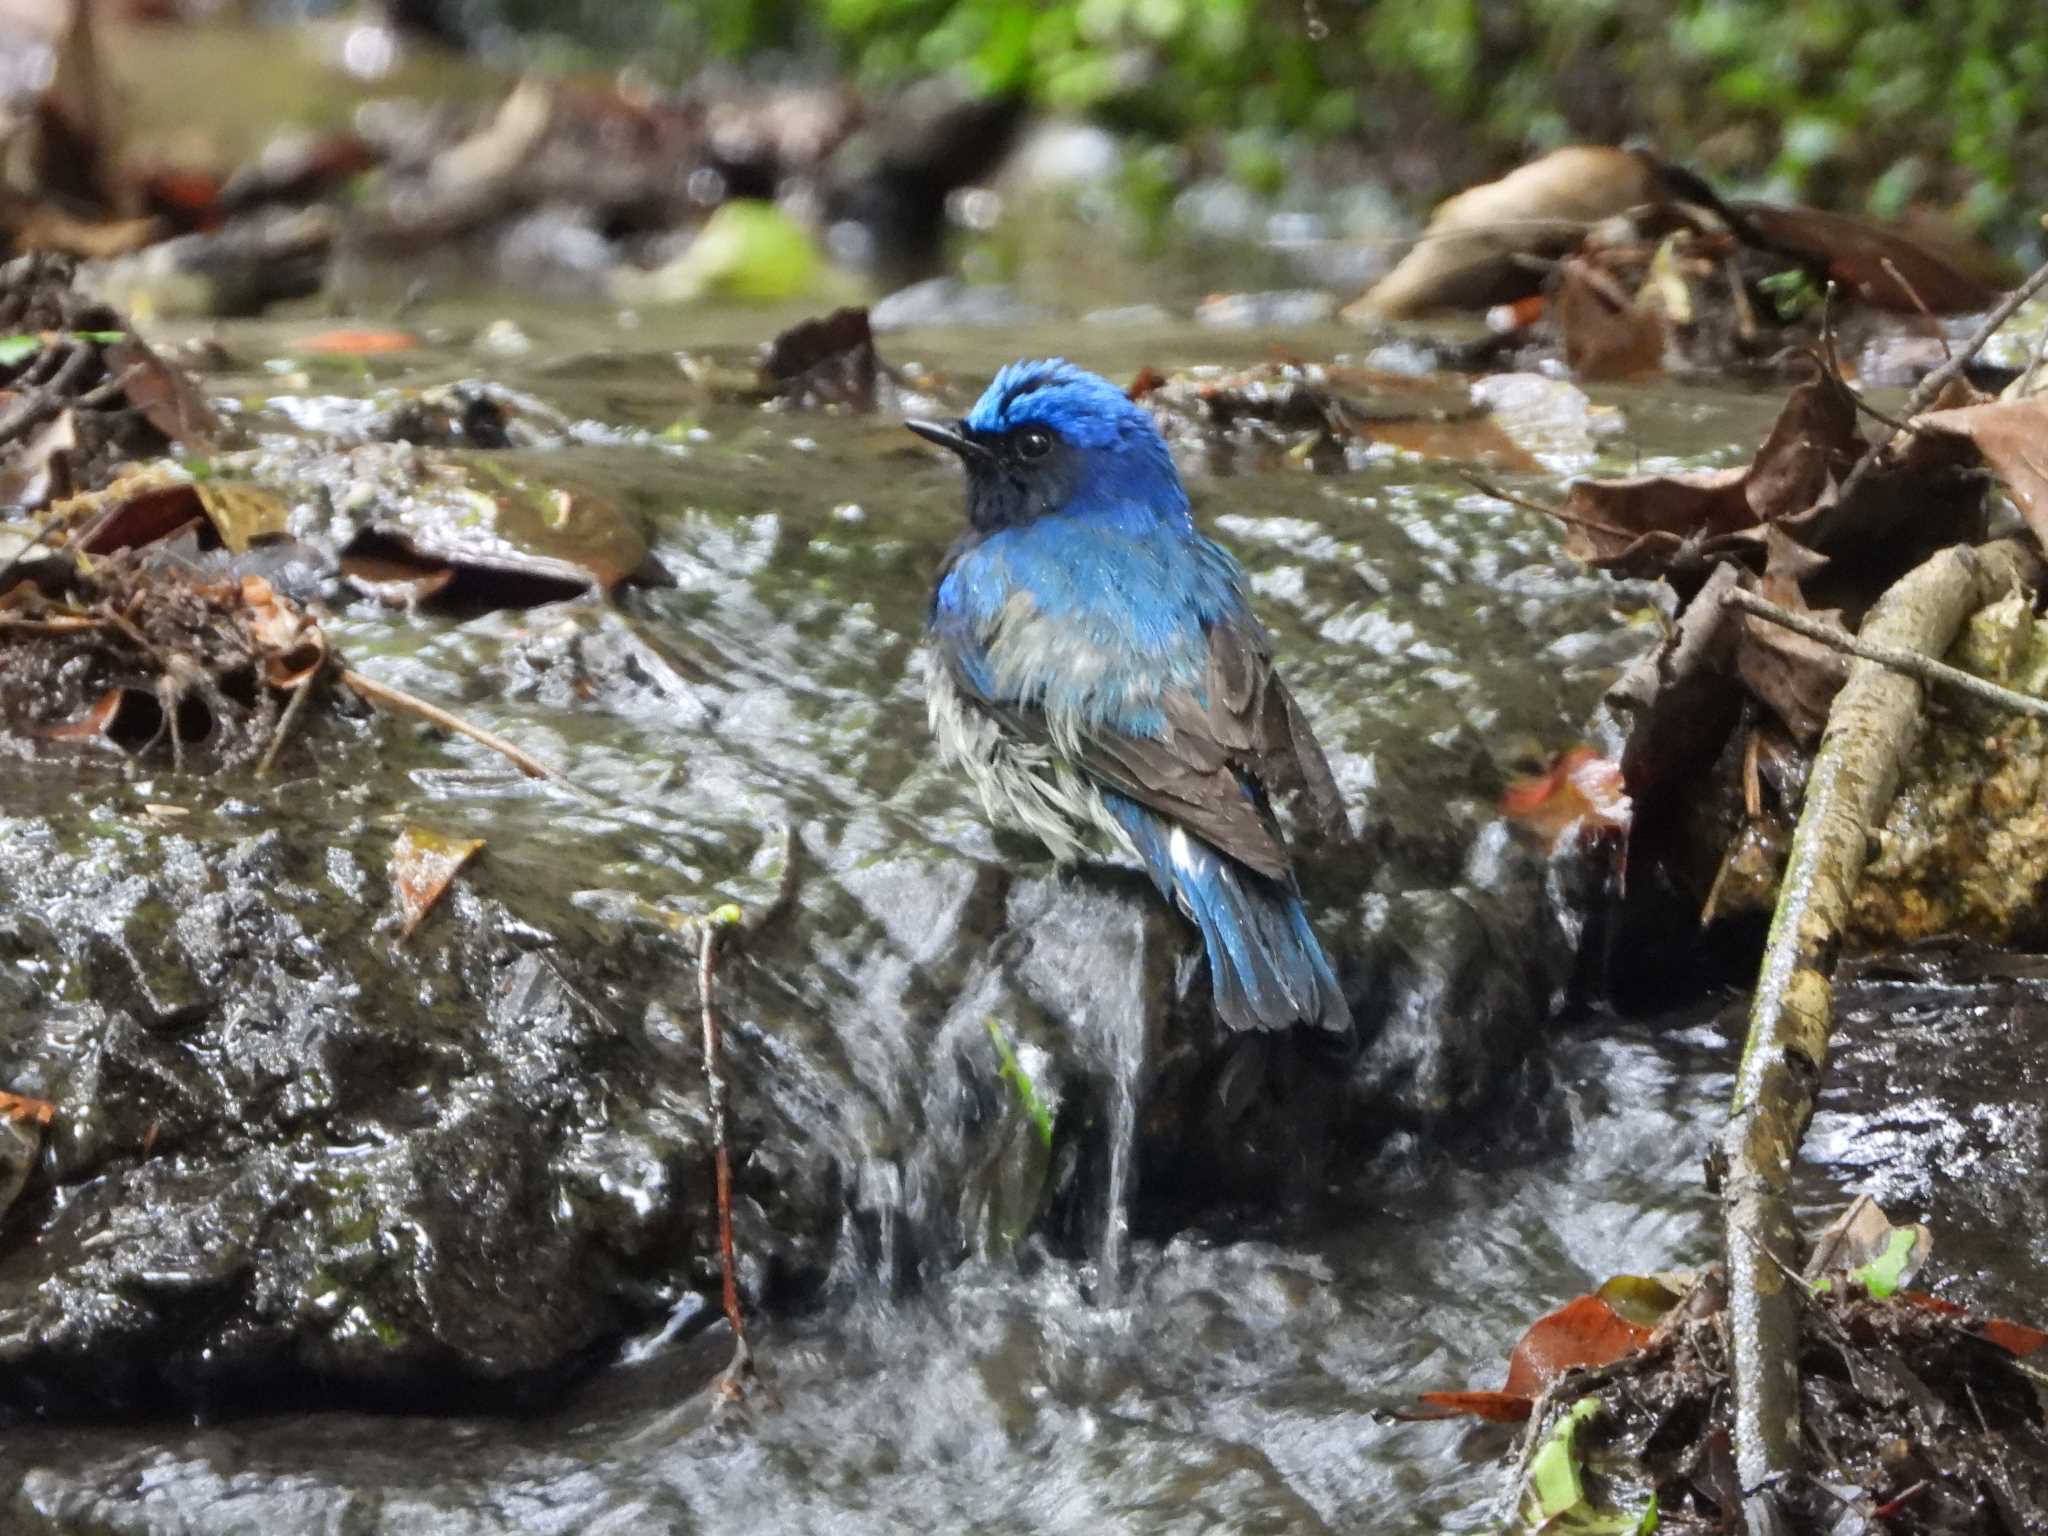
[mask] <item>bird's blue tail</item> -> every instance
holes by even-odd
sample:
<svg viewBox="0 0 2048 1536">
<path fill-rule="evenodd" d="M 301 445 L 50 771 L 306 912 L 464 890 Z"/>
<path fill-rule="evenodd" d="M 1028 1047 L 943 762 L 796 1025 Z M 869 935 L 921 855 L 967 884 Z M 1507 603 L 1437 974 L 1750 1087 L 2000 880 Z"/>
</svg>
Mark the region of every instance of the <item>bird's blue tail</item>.
<svg viewBox="0 0 2048 1536">
<path fill-rule="evenodd" d="M 1302 1022 L 1340 1031 L 1351 1026 L 1349 1010 L 1328 959 L 1310 925 L 1299 895 L 1287 884 L 1255 873 L 1125 796 L 1105 792 L 1103 802 L 1128 833 L 1156 886 L 1197 924 L 1204 941 L 1218 1016 L 1232 1029 L 1280 1029 Z"/>
</svg>

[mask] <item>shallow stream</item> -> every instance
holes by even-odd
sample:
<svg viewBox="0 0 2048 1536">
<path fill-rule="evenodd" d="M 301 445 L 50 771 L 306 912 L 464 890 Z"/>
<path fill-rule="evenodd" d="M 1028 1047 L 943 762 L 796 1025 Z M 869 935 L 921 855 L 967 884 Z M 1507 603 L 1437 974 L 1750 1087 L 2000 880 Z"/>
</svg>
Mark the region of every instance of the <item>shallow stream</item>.
<svg viewBox="0 0 2048 1536">
<path fill-rule="evenodd" d="M 1383 1418 L 1427 1388 L 1495 1385 L 1526 1321 L 1613 1274 L 1688 1266 L 1715 1252 L 1701 1165 L 1728 1092 L 1740 1003 L 1632 1020 L 1573 1004 L 1490 1083 L 1443 1116 L 1406 1115 L 1286 1196 L 1183 1213 L 1156 1164 L 1126 1178 L 1131 1236 L 1111 1277 L 1100 1240 L 996 1242 L 945 1204 L 1006 1175 L 959 1174 L 961 1128 L 901 1080 L 898 1041 L 928 1033 L 973 981 L 965 959 L 938 951 L 984 893 L 972 873 L 1030 857 L 991 839 L 967 794 L 931 761 L 916 648 L 929 576 L 959 521 L 957 474 L 887 418 L 780 413 L 715 397 L 706 370 L 740 373 L 783 316 L 648 319 L 625 331 L 610 311 L 512 310 L 530 349 L 503 351 L 505 305 L 411 315 L 429 345 L 389 357 L 320 362 L 291 349 L 318 321 L 225 327 L 209 392 L 242 399 L 255 426 L 335 426 L 374 391 L 489 377 L 561 413 L 570 442 L 520 461 L 608 496 L 642 527 L 672 584 L 513 613 L 397 612 L 357 601 L 328 626 L 355 666 L 442 702 L 559 766 L 596 804 L 531 785 L 473 744 L 398 725 L 326 766 L 304 759 L 266 788 L 41 766 L 0 831 L 35 822 L 119 856 L 137 803 L 178 806 L 198 850 L 272 827 L 325 855 L 338 891 L 378 863 L 399 815 L 488 841 L 469 881 L 495 899 L 588 916 L 592 944 L 636 901 L 692 912 L 772 892 L 780 828 L 796 826 L 820 879 L 799 906 L 808 958 L 784 977 L 768 951 L 731 1003 L 741 1110 L 766 1073 L 804 1074 L 846 1207 L 826 1283 L 754 1322 L 764 1382 L 746 1409 L 713 1414 L 705 1387 L 730 1347 L 697 1289 L 642 1297 L 624 1343 L 563 1396 L 520 1417 L 310 1411 L 246 1401 L 210 1420 L 12 1426 L 0 1439 L 0 1526 L 12 1534 L 654 1536 L 693 1532 L 1427 1532 L 1483 1529 L 1497 1497 L 1505 1431 Z M 1347 474 L 1191 475 L 1198 516 L 1243 557 L 1288 673 L 1362 822 L 1386 826 L 1413 866 L 1484 888 L 1516 835 L 1491 808 L 1507 775 L 1580 740 L 1603 687 L 1655 632 L 1647 592 L 1576 568 L 1542 518 L 1475 495 L 1450 461 L 1390 450 Z M 2013 1067 L 2009 1106 L 1990 1118 L 1957 1100 L 1982 1086 L 1922 1071 L 1950 1033 L 1926 1023 L 1927 1054 L 1868 1052 L 1815 1131 L 1814 1209 L 1879 1186 L 1897 1218 L 1958 1216 L 1967 1298 L 2024 1311 L 2037 1238 L 2003 1244 L 1982 1190 L 1965 1200 L 1915 1170 L 1976 1148 L 1982 1178 L 2040 1214 L 2039 1168 L 2000 1150 L 2042 1119 L 2043 1074 Z M 1153 323 L 1130 329 L 889 334 L 883 355 L 938 371 L 959 403 L 1011 355 L 1058 350 L 1110 374 L 1331 353 L 1343 336 L 1220 332 Z M 1744 461 L 1777 406 L 1770 395 L 1669 386 L 1596 392 L 1598 432 L 1556 444 L 1514 483 L 1541 494 L 1575 471 Z M 1932 987 L 1913 998 L 2008 1065 L 2042 1033 L 2030 993 Z M 1850 1027 L 1875 1037 L 1899 982 L 1878 980 Z M 741 1181 L 773 1178 L 776 1160 L 742 1158 Z"/>
</svg>

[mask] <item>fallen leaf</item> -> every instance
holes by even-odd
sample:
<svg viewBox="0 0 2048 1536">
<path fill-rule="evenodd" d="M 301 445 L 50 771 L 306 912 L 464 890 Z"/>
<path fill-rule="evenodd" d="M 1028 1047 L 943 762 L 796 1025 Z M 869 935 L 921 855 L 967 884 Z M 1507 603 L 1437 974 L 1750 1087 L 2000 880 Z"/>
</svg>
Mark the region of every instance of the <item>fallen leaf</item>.
<svg viewBox="0 0 2048 1536">
<path fill-rule="evenodd" d="M 1662 371 L 1666 339 L 1665 320 L 1658 308 L 1640 306 L 1592 257 L 1578 256 L 1568 258 L 1560 267 L 1554 317 L 1573 376 L 1585 380 L 1637 377 Z"/>
<path fill-rule="evenodd" d="M 1556 851 L 1571 835 L 1590 839 L 1608 831 L 1627 832 L 1632 818 L 1632 805 L 1623 785 L 1620 765 L 1586 745 L 1563 752 L 1547 772 L 1515 780 L 1504 790 L 1498 806 L 1503 814 L 1537 836 L 1549 851 Z"/>
<path fill-rule="evenodd" d="M 2034 396 L 1922 413 L 1913 425 L 1967 440 L 1999 479 L 2038 540 L 2048 543 L 2048 397 Z"/>
<path fill-rule="evenodd" d="M 201 507 L 225 547 L 235 553 L 243 553 L 258 541 L 285 533 L 289 515 L 281 499 L 273 492 L 255 483 L 215 478 L 197 482 L 195 487 Z"/>
<path fill-rule="evenodd" d="M 1746 689 L 1775 713 L 1795 742 L 1808 749 L 1817 744 L 1834 699 L 1848 675 L 1848 655 L 1760 616 L 1744 615 L 1736 648 L 1736 674 Z M 1839 610 L 1814 611 L 1806 604 L 1800 582 L 1827 566 L 1828 560 L 1805 548 L 1774 524 L 1766 527 L 1767 562 L 1760 595 L 1784 608 L 1845 629 Z"/>
<path fill-rule="evenodd" d="M 1650 1338 L 1651 1329 L 1628 1319 L 1600 1294 L 1587 1294 L 1577 1298 L 1534 1322 L 1516 1345 L 1510 1357 L 1506 1382 L 1499 1392 L 1474 1391 L 1428 1392 L 1420 1394 L 1422 1401 L 1451 1414 L 1473 1415 L 1496 1423 L 1527 1419 L 1535 1401 L 1556 1377 L 1570 1369 L 1595 1367 L 1612 1363 L 1639 1348 Z"/>
<path fill-rule="evenodd" d="M 1616 1275 L 1605 1281 L 1595 1294 L 1625 1320 L 1635 1325 L 1653 1330 L 1684 1297 L 1698 1277 L 1688 1273 L 1646 1275 Z"/>
<path fill-rule="evenodd" d="M 70 475 L 68 455 L 78 446 L 75 412 L 68 407 L 47 420 L 0 460 L 0 503 L 28 511 L 38 510 L 69 489 Z"/>
<path fill-rule="evenodd" d="M 241 581 L 241 596 L 248 613 L 248 631 L 261 653 L 264 678 L 268 685 L 279 690 L 291 690 L 307 682 L 327 660 L 327 642 L 323 631 L 306 613 L 276 593 L 266 578 L 246 574 Z"/>
<path fill-rule="evenodd" d="M 1846 1280 L 1862 1288 L 1875 1299 L 1884 1299 L 1900 1291 L 1931 1252 L 1932 1235 L 1924 1225 L 1895 1226 L 1871 1197 L 1860 1194 L 1817 1238 L 1803 1276 L 1817 1290 L 1825 1290 L 1838 1280 Z"/>
<path fill-rule="evenodd" d="M 108 736 L 113 722 L 123 703 L 127 690 L 119 688 L 106 689 L 86 713 L 76 719 L 52 725 L 28 727 L 28 733 L 43 740 L 62 741 L 92 740 Z"/>
<path fill-rule="evenodd" d="M 455 568 L 444 563 L 409 559 L 395 551 L 384 553 L 345 553 L 340 560 L 341 575 L 359 590 L 392 607 L 406 607 L 430 599 L 445 589 L 455 579 Z"/>
<path fill-rule="evenodd" d="M 1970 314 L 1988 309 L 2003 296 L 2009 276 L 1996 256 L 1947 231 L 1901 229 L 1851 215 L 1737 200 L 1731 204 L 1748 242 L 1801 260 L 1866 304 L 1895 312 L 1916 313 L 1923 305 L 1934 314 Z"/>
<path fill-rule="evenodd" d="M 2025 1358 L 2048 1346 L 2048 1332 L 2006 1319 L 1981 1319 L 1968 1324 L 1968 1331 L 2019 1358 Z M 1970 1309 L 1951 1301 L 1921 1291 L 1901 1290 L 1895 1295 L 1897 1301 L 1948 1317 L 1970 1318 Z"/>
<path fill-rule="evenodd" d="M 1977 1334 L 2019 1358 L 2030 1356 L 2048 1345 L 2048 1332 L 2004 1319 L 1990 1319 L 1979 1324 L 1975 1330 Z"/>
<path fill-rule="evenodd" d="M 1520 258 L 1531 256 L 1554 259 L 1576 248 L 1593 224 L 1661 199 L 1661 178 L 1653 161 L 1630 151 L 1602 146 L 1571 146 L 1557 150 L 1495 181 L 1465 190 L 1436 207 L 1421 238 L 1396 267 L 1342 313 L 1352 323 L 1411 317 L 1434 309 L 1457 308 L 1479 310 L 1520 299 L 1541 287 L 1541 274 Z"/>
<path fill-rule="evenodd" d="M 129 334 L 107 345 L 105 364 L 110 375 L 118 380 L 130 404 L 166 438 L 187 453 L 202 453 L 212 447 L 222 430 L 220 421 L 189 375 L 165 360 L 136 335 Z"/>
<path fill-rule="evenodd" d="M 53 1122 L 57 1107 L 48 1100 L 0 1090 L 0 1114 L 19 1123 L 32 1123 L 46 1128 Z"/>
<path fill-rule="evenodd" d="M 374 516 L 344 548 L 344 556 L 396 560 L 424 568 L 452 567 L 456 573 L 450 600 L 483 602 L 496 607 L 522 607 L 562 600 L 595 588 L 608 592 L 645 569 L 649 550 L 638 525 L 603 493 L 563 481 L 560 468 L 542 458 L 466 451 L 424 456 L 416 493 L 391 503 L 388 515 Z"/>
<path fill-rule="evenodd" d="M 1443 1418 L 1465 1416 L 1496 1423 L 1513 1423 L 1526 1421 L 1533 1410 L 1533 1399 L 1525 1395 L 1496 1390 L 1475 1389 L 1462 1391 L 1426 1391 L 1418 1394 L 1420 1401 L 1442 1411 L 1426 1417 Z"/>
<path fill-rule="evenodd" d="M 1812 376 L 1794 387 L 1749 467 L 1682 475 L 1578 480 L 1571 485 L 1562 513 L 1566 551 L 1594 566 L 1626 576 L 1666 578 L 1689 597 L 1714 559 L 1730 554 L 1753 563 L 1766 546 L 1760 525 L 1782 520 L 1806 537 L 1829 488 L 1847 475 L 1864 450 L 1853 401 L 1839 381 L 1815 361 Z"/>
<path fill-rule="evenodd" d="M 78 546 L 89 555 L 102 555 L 150 544 L 171 535 L 195 521 L 205 520 L 223 545 L 236 554 L 246 551 L 253 543 L 286 531 L 287 511 L 276 494 L 252 483 L 226 480 L 193 481 L 180 477 L 176 471 L 159 466 L 130 471 L 99 491 L 72 497 L 54 506 L 51 515 L 69 525 L 92 530 Z"/>
<path fill-rule="evenodd" d="M 410 936 L 459 871 L 484 845 L 483 839 L 459 839 L 409 824 L 398 839 L 391 866 L 401 908 L 401 939 Z"/>
<path fill-rule="evenodd" d="M 411 333 L 393 330 L 337 329 L 302 338 L 293 344 L 296 351 L 317 354 L 341 356 L 366 356 L 391 354 L 412 351 L 420 346 L 419 338 Z"/>
<path fill-rule="evenodd" d="M 1810 358 L 1811 376 L 1793 387 L 1769 434 L 1753 461 L 1745 485 L 1745 496 L 1758 523 L 1794 517 L 1815 505 L 1829 482 L 1843 479 L 1867 449 L 1857 429 L 1857 404 L 1845 385 L 1816 358 Z"/>
<path fill-rule="evenodd" d="M 1606 1365 L 1633 1351 L 1649 1338 L 1650 1330 L 1626 1319 L 1603 1297 L 1593 1294 L 1577 1298 L 1534 1322 L 1512 1352 L 1504 1390 L 1535 1398 L 1557 1376 L 1568 1369 Z"/>
<path fill-rule="evenodd" d="M 802 407 L 839 406 L 859 413 L 875 410 L 877 385 L 881 369 L 865 308 L 839 308 L 823 318 L 805 321 L 776 336 L 760 362 L 762 387 L 770 396 Z"/>
</svg>

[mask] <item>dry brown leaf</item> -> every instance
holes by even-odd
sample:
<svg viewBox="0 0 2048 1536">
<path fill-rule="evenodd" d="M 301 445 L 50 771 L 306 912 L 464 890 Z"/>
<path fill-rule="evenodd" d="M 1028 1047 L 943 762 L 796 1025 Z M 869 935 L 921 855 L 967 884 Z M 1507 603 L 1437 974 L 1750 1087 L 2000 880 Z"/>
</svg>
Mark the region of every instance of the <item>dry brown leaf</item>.
<svg viewBox="0 0 2048 1536">
<path fill-rule="evenodd" d="M 1592 259 L 1582 256 L 1566 259 L 1560 270 L 1554 317 L 1572 374 L 1582 380 L 1635 377 L 1662 371 L 1667 332 L 1662 311 L 1656 305 L 1641 305 Z"/>
<path fill-rule="evenodd" d="M 1566 551 L 1594 566 L 1628 576 L 1668 578 L 1686 595 L 1696 588 L 1710 559 L 1733 554 L 1752 564 L 1765 543 L 1762 526 L 1781 521 L 1796 529 L 1823 501 L 1864 450 L 1855 428 L 1855 405 L 1838 379 L 1816 365 L 1814 376 L 1794 388 L 1750 467 L 1680 475 L 1574 481 L 1562 512 Z"/>
<path fill-rule="evenodd" d="M 139 337 L 131 333 L 106 347 L 105 360 L 109 374 L 118 379 L 128 400 L 160 433 L 187 453 L 204 452 L 212 446 L 221 432 L 221 422 L 188 374 L 164 360 Z"/>
<path fill-rule="evenodd" d="M 111 688 L 104 691 L 92 707 L 77 719 L 39 727 L 29 727 L 28 733 L 42 739 L 55 741 L 96 739 L 106 735 L 124 700 L 126 689 Z"/>
<path fill-rule="evenodd" d="M 1505 1386 L 1499 1391 L 1426 1392 L 1419 1395 L 1424 1402 L 1449 1414 L 1464 1414 L 1496 1422 L 1526 1421 L 1538 1396 L 1565 1370 L 1603 1366 L 1632 1353 L 1649 1341 L 1652 1330 L 1622 1315 L 1602 1293 L 1580 1296 L 1535 1321 L 1512 1350 Z"/>
<path fill-rule="evenodd" d="M 1903 313 L 1916 313 L 1923 303 L 1931 313 L 1968 314 L 1988 309 L 2001 298 L 2010 279 L 1996 255 L 1943 228 L 1904 229 L 1845 214 L 1738 201 L 1731 206 L 1769 249 L 1803 259 L 1867 305 Z"/>
<path fill-rule="evenodd" d="M 1423 236 L 1395 268 L 1343 312 L 1343 318 L 1356 323 L 1411 317 L 1438 308 L 1480 309 L 1517 300 L 1541 286 L 1541 274 L 1517 258 L 1530 255 L 1554 259 L 1577 247 L 1587 230 L 1604 219 L 1661 199 L 1660 178 L 1653 161 L 1632 152 L 1606 146 L 1573 146 L 1559 149 L 1494 181 L 1463 191 L 1435 208 Z"/>
<path fill-rule="evenodd" d="M 2004 486 L 2039 541 L 2048 546 L 2048 397 L 2031 397 L 1931 411 L 1916 418 L 1915 426 L 1968 440 Z"/>
<path fill-rule="evenodd" d="M 416 350 L 420 345 L 420 339 L 414 333 L 392 330 L 343 329 L 323 332 L 303 338 L 293 343 L 294 350 L 305 353 L 341 356 L 364 356 L 400 353 Z"/>
<path fill-rule="evenodd" d="M 340 560 L 341 575 L 358 589 L 390 606 L 403 607 L 429 599 L 446 589 L 456 576 L 455 568 L 446 564 L 421 562 L 405 558 L 401 554 L 345 553 Z"/>
<path fill-rule="evenodd" d="M 281 500 L 263 487 L 236 481 L 193 482 L 164 466 L 132 470 L 101 490 L 69 498 L 52 509 L 52 516 L 70 526 L 92 529 L 79 546 L 89 555 L 103 555 L 156 542 L 201 519 L 210 524 L 224 546 L 239 554 L 254 542 L 285 531 L 287 512 Z"/>
</svg>

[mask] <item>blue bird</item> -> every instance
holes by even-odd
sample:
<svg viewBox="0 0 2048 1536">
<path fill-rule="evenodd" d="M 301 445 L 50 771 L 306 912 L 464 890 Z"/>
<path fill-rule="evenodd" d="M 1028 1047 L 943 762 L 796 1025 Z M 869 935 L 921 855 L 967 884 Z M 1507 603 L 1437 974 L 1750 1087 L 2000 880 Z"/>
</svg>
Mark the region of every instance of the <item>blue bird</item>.
<svg viewBox="0 0 2048 1536">
<path fill-rule="evenodd" d="M 968 528 L 943 561 L 929 612 L 928 716 L 942 754 L 970 774 L 992 819 L 1036 835 L 1063 864 L 1104 842 L 1133 851 L 1157 887 L 1201 930 L 1218 1017 L 1232 1029 L 1276 1029 L 1302 1022 L 1343 1030 L 1351 1021 L 1343 993 L 1305 912 L 1271 797 L 1300 795 L 1327 831 L 1348 830 L 1339 793 L 1310 727 L 1272 667 L 1269 640 L 1250 608 L 1244 573 L 1230 553 L 1197 531 L 1180 478 L 1152 417 L 1104 379 L 1058 359 L 1014 362 L 1000 371 L 968 416 L 952 424 L 911 420 L 910 429 L 964 461 Z"/>
</svg>

